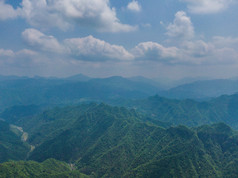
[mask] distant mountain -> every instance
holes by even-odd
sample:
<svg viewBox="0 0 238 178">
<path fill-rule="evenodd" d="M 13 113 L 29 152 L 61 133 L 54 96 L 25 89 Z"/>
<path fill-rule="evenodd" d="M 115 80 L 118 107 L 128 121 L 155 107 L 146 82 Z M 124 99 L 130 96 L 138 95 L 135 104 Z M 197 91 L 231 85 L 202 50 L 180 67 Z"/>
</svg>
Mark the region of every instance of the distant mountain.
<svg viewBox="0 0 238 178">
<path fill-rule="evenodd" d="M 136 77 L 132 77 L 126 78 L 132 81 L 138 82 L 154 86 L 158 87 L 160 90 L 164 90 L 167 89 L 167 85 L 163 85 L 163 84 L 155 80 L 143 77 L 144 76 L 134 76 Z"/>
<path fill-rule="evenodd" d="M 57 108 L 44 112 L 30 119 L 23 129 L 29 131 L 29 143 L 36 145 L 36 149 L 30 154 L 29 160 L 42 161 L 53 158 L 75 164 L 75 166 L 80 172 L 97 177 L 193 177 L 194 175 L 198 177 L 233 177 L 237 175 L 238 157 L 238 139 L 237 132 L 233 131 L 229 126 L 221 123 L 209 126 L 207 125 L 190 129 L 184 126 L 172 127 L 166 129 L 150 122 L 146 123 L 143 119 L 142 116 L 133 110 L 128 110 L 122 107 L 113 107 L 103 104 L 91 104 L 71 107 Z"/>
<path fill-rule="evenodd" d="M 13 80 L 25 79 L 29 78 L 27 77 L 21 76 L 23 77 L 17 76 L 12 75 L 14 76 L 8 76 L 0 75 L 0 81 Z"/>
<path fill-rule="evenodd" d="M 16 105 L 58 105 L 73 104 L 82 102 L 95 101 L 117 101 L 121 99 L 127 99 L 144 98 L 157 93 L 161 89 L 156 86 L 141 82 L 137 81 L 132 81 L 128 79 L 120 77 L 109 77 L 111 78 L 97 79 L 93 79 L 86 81 L 80 81 L 72 79 L 58 79 L 36 78 L 32 78 L 7 80 L 0 82 L 0 109 L 2 110 L 8 107 Z"/>
<path fill-rule="evenodd" d="M 229 95 L 234 94 L 238 92 L 238 80 L 223 79 L 219 79 L 217 80 L 210 80 L 198 81 L 191 83 L 181 85 L 174 88 L 169 89 L 169 90 L 164 92 L 160 92 L 159 95 L 170 98 L 183 99 L 208 99 L 220 96 L 225 94 Z"/>
<path fill-rule="evenodd" d="M 88 82 L 91 83 L 98 85 L 102 85 L 119 89 L 127 91 L 132 91 L 139 92 L 143 93 L 147 95 L 153 93 L 157 93 L 157 92 L 162 90 L 158 85 L 157 87 L 156 83 L 148 79 L 144 78 L 141 80 L 140 80 L 133 78 L 125 78 L 118 76 L 113 76 L 113 77 L 98 79 L 93 79 Z"/>
<path fill-rule="evenodd" d="M 93 79 L 85 75 L 81 74 L 76 74 L 78 75 L 75 75 L 65 78 L 66 80 L 77 81 L 87 81 L 91 79 Z"/>
</svg>

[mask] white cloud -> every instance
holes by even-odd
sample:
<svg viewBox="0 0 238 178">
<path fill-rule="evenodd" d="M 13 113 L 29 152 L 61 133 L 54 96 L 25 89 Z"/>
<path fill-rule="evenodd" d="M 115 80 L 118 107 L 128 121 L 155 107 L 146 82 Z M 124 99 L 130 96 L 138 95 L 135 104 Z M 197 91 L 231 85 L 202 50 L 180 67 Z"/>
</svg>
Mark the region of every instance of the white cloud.
<svg viewBox="0 0 238 178">
<path fill-rule="evenodd" d="M 18 15 L 18 10 L 15 10 L 12 6 L 5 3 L 5 0 L 0 0 L 0 20 L 13 19 L 17 17 Z"/>
<path fill-rule="evenodd" d="M 186 52 L 188 56 L 199 58 L 208 56 L 212 54 L 212 53 L 215 49 L 214 45 L 210 43 L 207 43 L 201 40 L 197 40 L 199 41 L 187 41 L 182 44 L 182 49 Z"/>
<path fill-rule="evenodd" d="M 161 44 L 153 42 L 147 42 L 141 43 L 131 50 L 132 54 L 134 55 L 136 60 L 151 61 L 169 65 L 189 65 L 193 66 L 200 65 L 209 65 L 232 64 L 238 64 L 238 52 L 232 47 L 217 46 L 214 42 L 205 42 L 201 40 L 196 41 L 186 41 L 182 42 L 179 46 L 172 46 L 166 47 Z"/>
<path fill-rule="evenodd" d="M 141 5 L 138 3 L 139 2 L 134 0 L 132 1 L 127 5 L 127 9 L 131 11 L 138 12 L 142 11 L 141 10 Z"/>
<path fill-rule="evenodd" d="M 232 2 L 232 0 L 180 0 L 189 4 L 187 5 L 190 12 L 198 14 L 207 14 L 216 13 L 225 10 Z"/>
<path fill-rule="evenodd" d="M 25 57 L 33 57 L 38 55 L 39 54 L 35 51 L 27 49 L 23 49 L 19 51 L 15 54 L 18 56 Z"/>
<path fill-rule="evenodd" d="M 60 44 L 57 39 L 52 36 L 48 36 L 39 31 L 35 29 L 26 29 L 23 33 L 22 31 L 22 36 L 25 41 L 29 46 L 33 47 L 37 50 L 40 50 L 49 52 L 60 53 L 64 53 L 64 47 L 60 45 Z"/>
<path fill-rule="evenodd" d="M 4 57 L 10 57 L 14 56 L 14 52 L 11 50 L 0 49 L 0 58 L 1 56 Z"/>
<path fill-rule="evenodd" d="M 25 42 L 36 51 L 50 52 L 51 54 L 58 55 L 64 55 L 66 58 L 71 57 L 76 58 L 79 60 L 99 61 L 112 60 L 110 59 L 128 60 L 133 59 L 133 55 L 128 52 L 124 47 L 116 45 L 112 45 L 102 40 L 97 39 L 92 36 L 81 38 L 75 38 L 67 39 L 61 44 L 55 37 L 46 35 L 43 33 L 35 29 L 27 29 L 21 34 Z M 21 52 L 32 54 L 32 51 L 27 51 L 25 50 Z"/>
<path fill-rule="evenodd" d="M 188 40 L 193 38 L 194 36 L 194 28 L 192 23 L 190 19 L 186 14 L 184 11 L 180 11 L 175 14 L 175 18 L 172 24 L 171 22 L 167 27 L 167 32 L 166 34 L 171 38 L 179 39 L 184 40 Z"/>
<path fill-rule="evenodd" d="M 230 47 L 237 48 L 238 46 L 238 38 L 229 37 L 215 36 L 213 38 L 213 42 L 216 46 L 223 47 Z"/>
<path fill-rule="evenodd" d="M 81 59 L 82 60 L 94 60 L 94 61 L 111 59 L 128 60 L 133 59 L 133 55 L 130 54 L 124 47 L 116 45 L 112 45 L 104 41 L 97 39 L 92 36 L 88 36 L 88 37 L 81 38 L 67 39 L 65 40 L 65 44 L 66 48 L 68 48 L 71 54 L 72 55 L 77 57 Z"/>
<path fill-rule="evenodd" d="M 52 0 L 48 1 L 42 0 L 23 0 L 22 3 L 21 16 L 27 20 L 32 26 L 42 28 L 57 27 L 65 30 L 72 26 L 77 25 L 77 28 L 86 27 L 90 27 L 99 31 L 104 32 L 127 32 L 135 30 L 137 28 L 126 24 L 122 24 L 117 17 L 115 8 L 111 8 L 109 5 L 109 0 Z"/>
<path fill-rule="evenodd" d="M 235 48 L 238 42 L 236 38 L 215 37 L 211 42 L 207 42 L 200 40 L 185 40 L 180 42 L 179 45 L 165 46 L 155 42 L 142 42 L 129 51 L 122 46 L 117 45 L 113 45 L 102 40 L 89 36 L 81 38 L 76 38 L 66 39 L 62 42 L 59 42 L 55 37 L 47 35 L 35 29 L 26 29 L 21 35 L 28 45 L 34 49 L 34 51 L 25 49 L 15 53 L 10 50 L 0 50 L 0 56 L 11 57 L 14 55 L 18 58 L 22 58 L 27 57 L 40 59 L 39 55 L 47 57 L 57 58 L 61 56 L 66 59 L 71 59 L 81 61 L 101 62 L 108 61 L 152 61 L 165 64 L 193 65 L 222 63 L 233 63 L 238 62 L 236 58 L 238 54 Z"/>
<path fill-rule="evenodd" d="M 134 54 L 136 58 L 146 60 L 150 60 L 161 61 L 167 63 L 168 63 L 173 60 L 179 56 L 179 49 L 175 47 L 164 47 L 163 45 L 153 42 L 144 42 L 139 44 L 134 48 L 132 49 L 132 53 Z"/>
</svg>

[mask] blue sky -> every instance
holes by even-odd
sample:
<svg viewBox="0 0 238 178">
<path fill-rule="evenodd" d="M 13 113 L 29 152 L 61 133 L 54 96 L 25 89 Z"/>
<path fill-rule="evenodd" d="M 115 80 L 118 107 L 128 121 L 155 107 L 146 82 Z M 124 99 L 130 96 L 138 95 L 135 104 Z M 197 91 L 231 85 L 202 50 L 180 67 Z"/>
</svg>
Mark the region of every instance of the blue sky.
<svg viewBox="0 0 238 178">
<path fill-rule="evenodd" d="M 140 75 L 152 78 L 159 78 L 178 79 L 186 77 L 229 78 L 238 76 L 238 4 L 237 0 L 168 0 L 164 1 L 152 0 L 148 1 L 144 0 L 22 0 L 15 1 L 11 0 L 0 0 L 0 75 L 6 75 L 35 76 L 33 75 L 62 77 L 81 73 L 94 77 L 104 77 L 118 75 L 127 77 Z"/>
</svg>

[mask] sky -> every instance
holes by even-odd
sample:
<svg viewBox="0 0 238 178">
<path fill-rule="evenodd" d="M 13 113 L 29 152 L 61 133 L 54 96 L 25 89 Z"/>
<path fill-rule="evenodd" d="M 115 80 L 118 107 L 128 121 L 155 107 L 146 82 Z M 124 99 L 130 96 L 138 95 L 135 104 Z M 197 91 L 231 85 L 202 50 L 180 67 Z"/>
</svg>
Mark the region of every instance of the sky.
<svg viewBox="0 0 238 178">
<path fill-rule="evenodd" d="M 238 77 L 238 0 L 168 0 L 164 1 L 156 0 L 52 0 L 0 0 L 0 75 L 36 76 L 49 76 L 64 77 L 81 73 L 93 77 L 106 77 L 118 75 L 126 77 L 137 76 L 143 76 L 151 78 L 170 79 L 177 79 L 197 77 L 214 78 L 231 78 Z"/>
</svg>

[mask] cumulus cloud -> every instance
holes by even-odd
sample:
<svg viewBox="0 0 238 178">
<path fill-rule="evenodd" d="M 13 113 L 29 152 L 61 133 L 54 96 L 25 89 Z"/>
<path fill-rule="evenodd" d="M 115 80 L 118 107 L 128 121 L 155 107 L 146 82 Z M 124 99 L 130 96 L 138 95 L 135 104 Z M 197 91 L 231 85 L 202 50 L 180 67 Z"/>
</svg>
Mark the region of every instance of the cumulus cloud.
<svg viewBox="0 0 238 178">
<path fill-rule="evenodd" d="M 64 51 L 64 47 L 59 43 L 57 39 L 52 36 L 48 36 L 37 30 L 32 28 L 30 29 L 26 29 L 23 33 L 22 31 L 22 36 L 24 40 L 29 46 L 34 47 L 34 49 L 50 52 L 59 53 L 63 53 Z"/>
<path fill-rule="evenodd" d="M 127 7 L 128 10 L 136 12 L 140 12 L 141 11 L 141 7 L 139 3 L 137 3 L 139 2 L 134 0 L 128 4 Z"/>
<path fill-rule="evenodd" d="M 171 61 L 179 56 L 179 49 L 175 47 L 164 47 L 163 45 L 153 42 L 145 42 L 138 44 L 134 49 L 133 47 L 132 52 L 135 56 L 135 57 L 140 59 L 147 60 L 163 61 L 167 63 L 167 62 Z"/>
<path fill-rule="evenodd" d="M 227 8 L 232 2 L 232 0 L 180 0 L 187 3 L 189 5 L 187 5 L 190 12 L 198 14 L 207 14 L 216 13 L 221 11 Z"/>
<path fill-rule="evenodd" d="M 182 41 L 179 45 L 165 45 L 154 42 L 144 42 L 140 43 L 130 50 L 129 51 L 122 46 L 117 45 L 113 45 L 102 40 L 89 36 L 81 38 L 75 38 L 65 39 L 64 41 L 60 42 L 54 37 L 43 33 L 35 29 L 26 29 L 22 34 L 22 36 L 25 41 L 33 50 L 24 49 L 15 53 L 10 50 L 0 50 L 0 56 L 10 57 L 14 55 L 19 58 L 27 57 L 40 59 L 39 55 L 49 56 L 48 53 L 53 58 L 63 57 L 66 59 L 71 59 L 79 61 L 101 62 L 110 61 L 152 61 L 165 64 L 187 64 L 191 65 L 198 64 L 213 64 L 219 61 L 221 63 L 228 63 L 235 62 L 238 54 L 234 47 L 238 42 L 237 38 L 214 37 L 213 41 L 207 42 L 200 40 L 191 40 L 191 39 Z"/>
<path fill-rule="evenodd" d="M 81 38 L 67 39 L 65 41 L 65 45 L 69 50 L 71 54 L 72 55 L 85 60 L 102 60 L 111 59 L 128 60 L 133 59 L 133 57 L 124 47 L 116 45 L 112 45 L 102 40 L 97 39 L 92 36 L 88 36 L 88 37 Z"/>
<path fill-rule="evenodd" d="M 187 41 L 182 44 L 182 49 L 186 52 L 188 56 L 199 58 L 201 57 L 205 57 L 211 55 L 212 53 L 215 49 L 214 45 L 210 43 L 207 43 L 201 40 L 197 40 L 199 41 Z"/>
<path fill-rule="evenodd" d="M 171 38 L 179 39 L 184 40 L 188 40 L 193 38 L 194 36 L 194 28 L 190 18 L 188 17 L 184 11 L 179 11 L 175 14 L 175 18 L 172 24 L 171 22 L 167 27 L 167 32 L 166 34 Z"/>
<path fill-rule="evenodd" d="M 191 65 L 214 64 L 225 64 L 238 63 L 238 51 L 237 53 L 238 38 L 225 37 L 215 36 L 212 40 L 208 42 L 195 38 L 194 28 L 190 18 L 182 11 L 178 11 L 175 15 L 174 21 L 166 27 L 167 31 L 166 35 L 169 37 L 165 42 L 169 42 L 166 46 L 162 44 L 149 41 L 141 43 L 131 50 L 131 53 L 136 57 L 134 58 L 146 61 L 156 61 L 160 63 L 167 64 Z"/>
<path fill-rule="evenodd" d="M 136 59 L 138 59 L 146 61 L 153 61 L 165 64 L 173 65 L 176 64 L 190 64 L 188 65 L 195 64 L 199 64 L 205 61 L 205 59 L 208 55 L 208 51 L 210 52 L 206 43 L 201 41 L 197 41 L 199 42 L 188 42 L 182 46 L 179 47 L 173 46 L 166 47 L 161 44 L 153 42 L 146 42 L 138 44 L 135 48 L 132 49 L 132 53 L 135 55 Z"/>
<path fill-rule="evenodd" d="M 0 0 L 0 20 L 13 19 L 17 17 L 19 12 L 17 11 L 19 10 L 14 9 L 12 6 L 5 3 L 5 0 Z"/>
<path fill-rule="evenodd" d="M 231 64 L 238 63 L 237 58 L 238 60 L 238 52 L 232 47 L 217 46 L 214 42 L 207 42 L 200 40 L 193 41 L 185 41 L 178 46 L 170 46 L 166 47 L 161 44 L 153 42 L 144 42 L 139 44 L 130 51 L 135 57 L 136 60 L 148 61 L 152 61 L 164 64 L 171 65 L 199 65 L 206 64 L 206 65 L 210 64 L 214 65 L 215 64 Z"/>
<path fill-rule="evenodd" d="M 109 5 L 109 0 L 52 0 L 48 1 L 42 0 L 22 0 L 21 6 L 16 10 L 13 9 L 12 6 L 5 4 L 3 0 L 0 0 L 0 18 L 7 18 L 19 16 L 27 20 L 28 23 L 34 27 L 45 28 L 56 27 L 65 30 L 76 25 L 78 29 L 84 27 L 89 27 L 98 31 L 105 32 L 127 32 L 131 31 L 136 30 L 136 27 L 126 24 L 121 23 L 117 17 L 115 8 L 111 8 Z"/>
<path fill-rule="evenodd" d="M 70 57 L 76 58 L 80 60 L 87 60 L 102 61 L 114 59 L 124 60 L 128 60 L 133 59 L 133 55 L 128 52 L 124 47 L 116 45 L 112 45 L 102 40 L 97 39 L 92 36 L 81 38 L 73 38 L 64 40 L 64 42 L 59 42 L 55 37 L 47 35 L 43 33 L 38 30 L 30 28 L 32 29 L 26 29 L 23 33 L 22 31 L 22 36 L 24 40 L 29 46 L 38 51 L 49 52 L 56 55 L 64 55 Z M 32 53 L 32 51 L 26 51 L 26 50 L 22 52 L 28 53 Z"/>
</svg>

